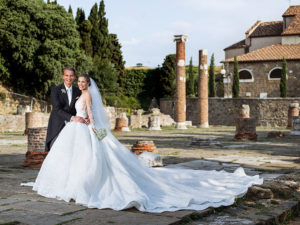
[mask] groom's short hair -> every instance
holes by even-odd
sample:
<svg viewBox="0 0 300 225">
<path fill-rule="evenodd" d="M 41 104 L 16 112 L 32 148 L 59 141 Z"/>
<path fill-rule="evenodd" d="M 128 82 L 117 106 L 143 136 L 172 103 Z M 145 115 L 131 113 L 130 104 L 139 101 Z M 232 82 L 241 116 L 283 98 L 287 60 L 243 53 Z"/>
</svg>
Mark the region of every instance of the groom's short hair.
<svg viewBox="0 0 300 225">
<path fill-rule="evenodd" d="M 69 66 L 67 68 L 66 66 L 63 70 L 63 75 L 65 71 L 66 70 L 73 71 L 74 75 L 76 75 L 76 72 L 74 68 Z"/>
</svg>

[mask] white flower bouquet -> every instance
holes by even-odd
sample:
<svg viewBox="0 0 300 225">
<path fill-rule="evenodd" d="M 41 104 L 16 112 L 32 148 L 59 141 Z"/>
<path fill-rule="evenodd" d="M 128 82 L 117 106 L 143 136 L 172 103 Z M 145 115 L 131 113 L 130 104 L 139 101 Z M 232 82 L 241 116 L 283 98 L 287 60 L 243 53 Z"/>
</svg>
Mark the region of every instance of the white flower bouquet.
<svg viewBox="0 0 300 225">
<path fill-rule="evenodd" d="M 102 128 L 98 128 L 97 130 L 97 128 L 93 128 L 94 132 L 95 132 L 96 136 L 97 137 L 99 141 L 101 141 L 107 136 L 107 132 L 106 129 Z"/>
</svg>

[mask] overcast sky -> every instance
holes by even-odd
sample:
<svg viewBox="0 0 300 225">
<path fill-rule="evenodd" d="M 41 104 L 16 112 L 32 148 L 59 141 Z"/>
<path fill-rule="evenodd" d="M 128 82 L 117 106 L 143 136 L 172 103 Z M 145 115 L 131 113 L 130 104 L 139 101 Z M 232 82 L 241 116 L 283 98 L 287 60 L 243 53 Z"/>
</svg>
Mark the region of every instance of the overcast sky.
<svg viewBox="0 0 300 225">
<path fill-rule="evenodd" d="M 109 32 L 117 34 L 122 47 L 123 55 L 126 62 L 126 67 L 136 65 L 136 63 L 141 63 L 145 66 L 155 67 L 162 64 L 165 56 L 176 52 L 175 45 L 173 41 L 173 35 L 178 34 L 183 34 L 187 35 L 189 40 L 186 44 L 186 65 L 192 56 L 193 58 L 193 64 L 198 65 L 198 51 L 201 49 L 208 49 L 209 56 L 214 52 L 217 65 L 224 57 L 224 48 L 238 41 L 244 39 L 245 31 L 251 27 L 257 20 L 268 21 L 277 21 L 282 20 L 282 15 L 289 5 L 300 5 L 300 0 L 191 0 L 105 0 L 106 12 L 106 16 L 109 21 Z M 77 8 L 83 8 L 87 17 L 89 15 L 91 7 L 97 2 L 99 4 L 101 0 L 58 0 L 58 3 L 68 9 L 70 4 L 75 15 Z"/>
</svg>

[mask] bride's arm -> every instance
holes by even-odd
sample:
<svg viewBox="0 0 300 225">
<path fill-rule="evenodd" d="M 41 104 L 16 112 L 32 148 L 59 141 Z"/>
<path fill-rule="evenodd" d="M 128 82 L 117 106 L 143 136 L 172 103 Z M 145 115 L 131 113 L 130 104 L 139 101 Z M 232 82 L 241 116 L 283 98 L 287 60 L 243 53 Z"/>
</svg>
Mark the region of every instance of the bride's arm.
<svg viewBox="0 0 300 225">
<path fill-rule="evenodd" d="M 86 97 L 86 101 L 87 111 L 90 122 L 90 123 L 92 126 L 93 128 L 94 126 L 94 118 L 92 112 L 92 100 L 91 96 L 89 92 L 87 92 Z"/>
</svg>

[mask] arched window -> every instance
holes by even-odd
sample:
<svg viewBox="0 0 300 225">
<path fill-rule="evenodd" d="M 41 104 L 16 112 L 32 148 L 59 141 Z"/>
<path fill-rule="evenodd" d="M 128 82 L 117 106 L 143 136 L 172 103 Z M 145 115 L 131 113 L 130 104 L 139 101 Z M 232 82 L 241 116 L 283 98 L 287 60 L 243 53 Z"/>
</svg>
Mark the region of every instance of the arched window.
<svg viewBox="0 0 300 225">
<path fill-rule="evenodd" d="M 271 80 L 280 80 L 281 78 L 282 68 L 280 67 L 276 67 L 271 70 L 270 71 L 268 75 L 268 79 Z"/>
<path fill-rule="evenodd" d="M 253 74 L 252 74 L 251 70 L 245 69 L 240 69 L 239 72 L 239 78 L 240 82 L 253 82 L 254 80 Z"/>
</svg>

